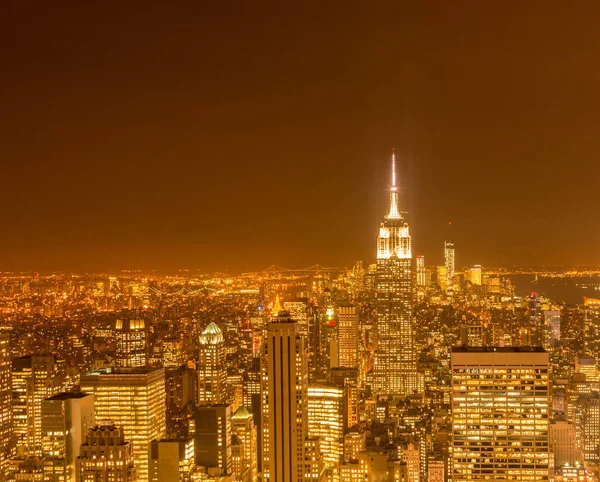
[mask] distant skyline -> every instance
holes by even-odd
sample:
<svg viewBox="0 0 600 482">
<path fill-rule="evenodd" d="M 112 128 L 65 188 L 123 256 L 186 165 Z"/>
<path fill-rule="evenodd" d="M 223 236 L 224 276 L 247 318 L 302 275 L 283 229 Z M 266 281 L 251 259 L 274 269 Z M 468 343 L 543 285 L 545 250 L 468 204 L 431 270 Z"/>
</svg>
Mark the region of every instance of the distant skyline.
<svg viewBox="0 0 600 482">
<path fill-rule="evenodd" d="M 0 7 L 0 50 L 4 63 L 0 84 L 0 157 L 2 161 L 0 271 L 103 271 L 195 268 L 239 272 L 262 270 L 273 264 L 296 269 L 319 263 L 326 266 L 351 266 L 355 261 L 374 262 L 377 232 L 386 210 L 391 148 L 396 147 L 401 209 L 409 212 L 414 255 L 425 254 L 428 266 L 442 263 L 444 239 L 455 241 L 457 268 L 473 264 L 541 266 L 600 265 L 600 198 L 598 194 L 600 138 L 595 131 L 600 122 L 598 4 L 589 1 L 569 6 L 557 1 L 508 4 L 470 1 L 421 5 L 386 2 L 368 10 L 362 2 L 332 5 L 170 4 L 56 4 L 8 1 Z"/>
</svg>

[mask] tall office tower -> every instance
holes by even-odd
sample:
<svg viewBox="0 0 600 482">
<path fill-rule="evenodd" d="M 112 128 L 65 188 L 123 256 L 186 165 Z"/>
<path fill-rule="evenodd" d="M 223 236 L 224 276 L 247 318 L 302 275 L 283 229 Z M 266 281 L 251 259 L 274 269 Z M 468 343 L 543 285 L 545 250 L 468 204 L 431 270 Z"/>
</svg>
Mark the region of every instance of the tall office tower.
<svg viewBox="0 0 600 482">
<path fill-rule="evenodd" d="M 198 364 L 197 363 L 198 381 L 198 405 L 226 403 L 226 391 L 227 371 L 225 363 L 225 354 L 224 339 L 221 331 L 215 323 L 211 322 L 199 337 Z"/>
<path fill-rule="evenodd" d="M 213 405 L 204 405 L 197 407 L 196 416 L 195 449 L 195 459 L 196 465 L 205 467 L 216 475 L 231 475 L 233 472 L 232 449 L 231 412 L 231 406 L 226 404 L 215 404 Z"/>
<path fill-rule="evenodd" d="M 12 400 L 12 368 L 10 348 L 10 337 L 8 333 L 0 333 L 0 481 L 4 480 L 6 476 L 8 461 L 12 455 L 12 444 L 11 444 L 13 425 Z"/>
<path fill-rule="evenodd" d="M 134 464 L 133 448 L 131 442 L 125 440 L 123 428 L 112 425 L 101 425 L 89 429 L 86 439 L 81 445 L 76 464 L 76 482 L 137 482 L 136 473 L 136 468 Z"/>
<path fill-rule="evenodd" d="M 233 455 L 234 463 L 234 471 L 236 475 L 236 481 L 241 482 L 255 482 L 258 480 L 257 459 L 257 432 L 253 417 L 245 407 L 240 407 L 232 417 L 232 433 L 237 439 L 238 443 L 237 447 L 238 453 Z"/>
<path fill-rule="evenodd" d="M 101 369 L 87 373 L 81 377 L 81 391 L 95 394 L 96 421 L 109 421 L 123 428 L 125 438 L 132 443 L 134 460 L 137 472 L 138 482 L 148 482 L 149 458 L 149 445 L 152 440 L 165 438 L 166 430 L 166 413 L 165 372 L 164 368 L 156 369 L 148 367 Z"/>
<path fill-rule="evenodd" d="M 185 439 L 164 439 L 159 441 L 155 440 L 151 442 L 150 455 L 150 475 L 149 477 L 152 482 L 170 482 L 175 481 L 186 482 L 190 482 L 192 473 L 195 467 L 194 454 L 194 441 L 193 436 Z"/>
<path fill-rule="evenodd" d="M 460 324 L 460 334 L 461 344 L 472 347 L 478 347 L 485 346 L 485 331 L 483 325 L 474 325 Z"/>
<path fill-rule="evenodd" d="M 584 297 L 584 348 L 586 353 L 600 360 L 600 299 L 597 299 Z"/>
<path fill-rule="evenodd" d="M 576 373 L 580 373 L 585 375 L 585 380 L 589 382 L 594 382 L 598 381 L 598 371 L 596 358 L 586 355 L 581 355 L 576 358 L 575 363 Z"/>
<path fill-rule="evenodd" d="M 596 464 L 600 461 L 600 397 L 598 392 L 591 393 L 579 396 L 578 403 L 578 414 L 576 418 L 578 423 L 578 430 L 582 443 L 584 461 Z"/>
<path fill-rule="evenodd" d="M 472 285 L 479 286 L 482 284 L 482 270 L 481 265 L 474 265 L 473 267 L 468 269 L 467 277 L 468 281 L 470 281 Z"/>
<path fill-rule="evenodd" d="M 398 198 L 398 189 L 396 185 L 395 158 L 393 153 L 392 160 L 392 184 L 390 192 L 390 207 L 384 221 L 381 225 L 377 245 L 376 298 L 377 326 L 378 345 L 375 355 L 375 393 L 385 395 L 410 395 L 417 389 L 417 367 L 414 345 L 412 310 L 411 241 L 408 224 L 404 219 L 399 209 Z"/>
<path fill-rule="evenodd" d="M 335 479 L 339 474 L 339 465 L 342 460 L 344 448 L 344 388 L 328 385 L 310 385 L 308 387 L 308 430 L 309 436 L 315 436 L 320 438 L 320 447 L 323 454 L 323 459 L 326 469 L 331 470 Z"/>
<path fill-rule="evenodd" d="M 55 357 L 51 355 L 29 355 L 13 360 L 12 384 L 13 390 L 13 425 L 16 438 L 18 451 L 32 455 L 41 456 L 42 452 L 41 406 L 43 400 L 58 393 L 60 389 L 60 382 L 57 378 L 58 372 Z"/>
<path fill-rule="evenodd" d="M 446 240 L 444 244 L 444 255 L 446 272 L 447 280 L 447 284 L 448 288 L 452 288 L 454 283 L 455 269 L 455 251 L 454 242 Z"/>
<path fill-rule="evenodd" d="M 416 260 L 416 282 L 417 286 L 424 287 L 427 283 L 427 278 L 425 266 L 425 257 L 422 255 L 417 255 Z"/>
<path fill-rule="evenodd" d="M 577 463 L 583 465 L 583 458 L 579 450 L 577 445 L 576 428 L 574 424 L 563 420 L 553 422 L 549 426 L 549 442 L 550 450 L 554 457 L 554 466 L 557 468 L 566 464 L 574 467 Z"/>
<path fill-rule="evenodd" d="M 142 367 L 146 366 L 147 358 L 147 345 L 146 341 L 147 337 L 145 322 L 143 319 L 117 319 L 115 326 L 116 352 L 115 362 L 118 367 Z"/>
<path fill-rule="evenodd" d="M 452 436 L 449 460 L 451 480 L 455 482 L 493 480 L 549 481 L 550 460 L 548 431 L 549 391 L 549 354 L 541 348 L 488 347 L 479 348 L 461 347 L 452 349 L 451 358 L 452 382 Z"/>
<path fill-rule="evenodd" d="M 402 461 L 406 464 L 407 480 L 406 482 L 419 482 L 420 478 L 420 454 L 419 449 L 415 447 L 412 443 L 409 443 L 407 447 L 402 450 Z"/>
<path fill-rule="evenodd" d="M 338 349 L 339 347 L 338 363 L 340 367 L 358 367 L 359 347 L 359 318 L 356 306 L 341 306 L 338 311 Z"/>
<path fill-rule="evenodd" d="M 80 446 L 84 441 L 89 429 L 95 425 L 94 406 L 94 395 L 78 392 L 74 393 L 64 392 L 45 399 L 42 403 L 42 429 L 44 472 L 44 480 L 54 482 L 76 482 L 76 460 L 80 452 Z"/>
<path fill-rule="evenodd" d="M 546 342 L 552 345 L 559 341 L 561 337 L 561 314 L 560 310 L 544 310 L 543 313 L 546 331 Z"/>
<path fill-rule="evenodd" d="M 297 322 L 291 319 L 289 312 L 281 311 L 268 325 L 267 334 L 262 353 L 261 379 L 262 407 L 263 480 L 274 482 L 288 481 L 293 482 L 302 481 L 305 474 L 305 454 L 308 431 L 307 411 L 308 407 L 308 377 L 307 352 L 304 339 L 299 335 Z"/>
</svg>

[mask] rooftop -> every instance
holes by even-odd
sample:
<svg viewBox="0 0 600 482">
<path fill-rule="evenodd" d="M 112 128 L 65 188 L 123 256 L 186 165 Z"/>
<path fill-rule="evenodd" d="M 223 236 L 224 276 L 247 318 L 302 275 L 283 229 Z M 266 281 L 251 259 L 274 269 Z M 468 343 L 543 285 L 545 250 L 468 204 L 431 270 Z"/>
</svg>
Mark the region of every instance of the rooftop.
<svg viewBox="0 0 600 482">
<path fill-rule="evenodd" d="M 47 400 L 61 400 L 76 399 L 80 399 L 91 395 L 87 393 L 81 392 L 64 392 L 55 395 L 46 399 Z"/>
<path fill-rule="evenodd" d="M 490 346 L 482 347 L 474 347 L 468 346 L 462 345 L 464 346 L 452 347 L 452 353 L 495 353 L 493 352 L 502 353 L 546 353 L 546 351 L 543 347 L 539 346 L 524 346 L 502 347 L 494 347 Z"/>
</svg>

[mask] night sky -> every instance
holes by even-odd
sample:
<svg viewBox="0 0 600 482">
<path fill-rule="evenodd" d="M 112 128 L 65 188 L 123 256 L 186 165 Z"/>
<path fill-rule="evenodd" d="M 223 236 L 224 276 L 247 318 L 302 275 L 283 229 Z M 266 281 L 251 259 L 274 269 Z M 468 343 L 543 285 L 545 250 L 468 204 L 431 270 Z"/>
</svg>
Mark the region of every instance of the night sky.
<svg viewBox="0 0 600 482">
<path fill-rule="evenodd" d="M 0 270 L 90 270 L 202 268 L 240 271 L 262 269 L 274 263 L 287 267 L 348 266 L 358 259 L 374 262 L 378 226 L 386 209 L 391 147 L 397 148 L 402 209 L 409 210 L 414 254 L 425 254 L 428 265 L 442 262 L 444 238 L 455 240 L 459 268 L 468 264 L 593 265 L 600 263 L 600 65 L 599 2 L 528 1 L 524 2 L 307 2 L 189 2 L 193 7 L 169 2 L 63 2 L 7 1 L 0 2 L 0 157 L 2 161 Z"/>
</svg>

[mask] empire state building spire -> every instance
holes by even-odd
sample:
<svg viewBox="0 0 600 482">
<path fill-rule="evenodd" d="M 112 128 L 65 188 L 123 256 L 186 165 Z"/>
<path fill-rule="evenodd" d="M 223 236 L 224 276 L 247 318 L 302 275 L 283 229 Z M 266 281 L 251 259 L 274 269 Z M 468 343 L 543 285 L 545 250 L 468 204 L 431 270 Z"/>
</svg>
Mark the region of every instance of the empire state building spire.
<svg viewBox="0 0 600 482">
<path fill-rule="evenodd" d="M 390 205 L 388 213 L 386 218 L 391 219 L 402 219 L 399 209 L 398 190 L 396 184 L 396 173 L 395 154 L 395 150 L 393 147 L 392 152 L 392 184 L 390 190 Z"/>
</svg>

